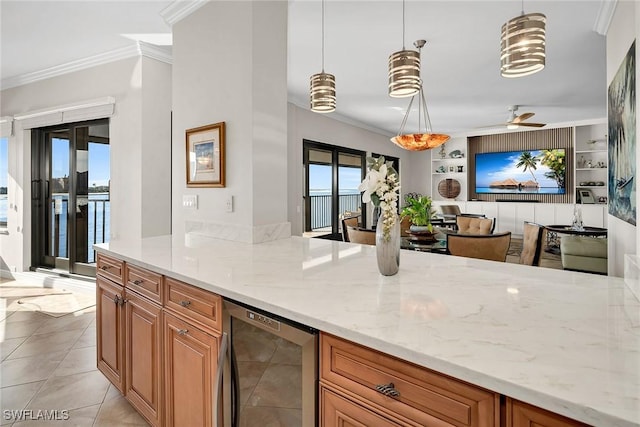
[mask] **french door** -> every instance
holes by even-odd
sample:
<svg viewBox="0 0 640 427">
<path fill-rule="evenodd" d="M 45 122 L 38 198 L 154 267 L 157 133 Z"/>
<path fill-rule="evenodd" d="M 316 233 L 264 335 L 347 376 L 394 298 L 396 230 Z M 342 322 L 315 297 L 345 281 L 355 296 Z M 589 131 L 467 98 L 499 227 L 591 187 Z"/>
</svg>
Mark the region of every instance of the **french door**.
<svg viewBox="0 0 640 427">
<path fill-rule="evenodd" d="M 357 187 L 365 176 L 366 155 L 364 151 L 356 150 L 307 140 L 303 140 L 304 183 L 304 199 L 305 235 L 341 240 L 341 218 L 345 216 L 360 215 L 360 224 L 366 224 L 365 210 Z"/>
<path fill-rule="evenodd" d="M 33 130 L 32 138 L 32 224 L 33 228 L 32 249 L 32 266 L 50 268 L 74 274 L 95 276 L 95 253 L 92 244 L 107 242 L 109 237 L 110 185 L 110 160 L 108 119 Z"/>
</svg>

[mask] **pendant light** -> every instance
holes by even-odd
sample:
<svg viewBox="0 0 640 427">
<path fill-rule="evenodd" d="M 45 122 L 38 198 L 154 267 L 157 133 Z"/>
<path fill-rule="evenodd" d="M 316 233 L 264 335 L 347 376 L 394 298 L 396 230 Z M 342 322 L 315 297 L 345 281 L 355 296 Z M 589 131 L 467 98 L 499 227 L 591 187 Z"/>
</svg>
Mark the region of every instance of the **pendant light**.
<svg viewBox="0 0 640 427">
<path fill-rule="evenodd" d="M 311 76 L 310 81 L 310 106 L 312 111 L 319 113 L 329 113 L 335 111 L 336 107 L 336 99 L 335 76 L 324 72 L 324 0 L 322 0 L 322 72 Z"/>
<path fill-rule="evenodd" d="M 409 105 L 403 119 L 397 136 L 391 138 L 391 141 L 402 148 L 412 151 L 421 151 L 435 148 L 443 144 L 450 139 L 449 135 L 433 133 L 422 86 L 421 79 L 420 81 L 418 93 L 411 98 Z M 414 101 L 417 95 L 418 101 L 418 126 L 417 133 L 403 133 Z M 418 49 L 418 59 L 422 48 L 426 42 L 425 40 L 417 40 L 414 44 Z M 421 129 L 424 122 L 424 133 Z"/>
<path fill-rule="evenodd" d="M 545 66 L 546 28 L 546 15 L 539 13 L 525 14 L 523 0 L 521 15 L 510 20 L 502 25 L 501 36 L 501 76 L 509 78 L 515 78 L 530 75 L 542 70 Z"/>
<path fill-rule="evenodd" d="M 402 50 L 391 54 L 389 57 L 389 82 L 388 89 L 390 97 L 407 97 L 415 95 L 419 91 L 421 82 L 420 77 L 420 56 L 418 52 L 405 49 L 405 0 L 402 0 Z"/>
</svg>

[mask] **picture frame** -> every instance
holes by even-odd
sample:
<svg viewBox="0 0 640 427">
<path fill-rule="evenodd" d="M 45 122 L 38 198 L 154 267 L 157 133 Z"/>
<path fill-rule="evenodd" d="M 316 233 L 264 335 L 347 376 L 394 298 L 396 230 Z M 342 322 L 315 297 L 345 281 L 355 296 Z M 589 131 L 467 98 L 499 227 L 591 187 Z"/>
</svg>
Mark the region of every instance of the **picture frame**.
<svg viewBox="0 0 640 427">
<path fill-rule="evenodd" d="M 578 192 L 579 192 L 580 200 L 582 204 L 594 204 L 595 200 L 591 190 L 587 189 L 579 189 Z"/>
<path fill-rule="evenodd" d="M 186 147 L 186 179 L 187 187 L 225 187 L 225 122 L 221 122 L 185 130 Z"/>
</svg>

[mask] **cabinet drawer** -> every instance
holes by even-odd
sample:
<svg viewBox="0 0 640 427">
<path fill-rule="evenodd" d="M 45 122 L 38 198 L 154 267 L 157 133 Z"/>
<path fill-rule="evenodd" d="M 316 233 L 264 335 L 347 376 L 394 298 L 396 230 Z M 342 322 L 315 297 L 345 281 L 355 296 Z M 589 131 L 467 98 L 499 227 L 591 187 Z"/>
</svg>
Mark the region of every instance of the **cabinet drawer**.
<svg viewBox="0 0 640 427">
<path fill-rule="evenodd" d="M 165 277 L 165 307 L 169 308 L 216 331 L 220 332 L 222 327 L 221 320 L 221 308 L 222 300 L 220 296 L 194 287 L 171 278 Z"/>
<path fill-rule="evenodd" d="M 110 257 L 98 252 L 97 257 L 96 270 L 97 274 L 107 278 L 121 285 L 124 285 L 123 276 L 124 262 L 115 258 Z"/>
<path fill-rule="evenodd" d="M 588 427 L 588 425 L 545 410 L 507 397 L 506 405 L 507 409 L 507 418 L 506 427 L 528 427 L 532 426 L 543 427 Z"/>
<path fill-rule="evenodd" d="M 400 422 L 397 423 L 387 419 L 370 410 L 355 403 L 332 391 L 322 387 L 321 390 L 321 420 L 320 425 L 323 427 L 348 427 L 352 426 L 363 427 L 399 427 L 414 426 L 414 424 L 408 424 Z"/>
<path fill-rule="evenodd" d="M 422 425 L 433 425 L 435 419 L 444 421 L 443 425 L 488 427 L 497 425 L 499 421 L 499 395 L 379 352 L 326 334 L 321 334 L 321 378 L 367 400 L 415 421 Z M 387 396 L 375 388 L 387 389 Z"/>
<path fill-rule="evenodd" d="M 128 264 L 125 265 L 125 284 L 126 288 L 131 289 L 148 298 L 161 304 L 162 302 L 162 282 L 163 276 L 145 269 Z"/>
</svg>

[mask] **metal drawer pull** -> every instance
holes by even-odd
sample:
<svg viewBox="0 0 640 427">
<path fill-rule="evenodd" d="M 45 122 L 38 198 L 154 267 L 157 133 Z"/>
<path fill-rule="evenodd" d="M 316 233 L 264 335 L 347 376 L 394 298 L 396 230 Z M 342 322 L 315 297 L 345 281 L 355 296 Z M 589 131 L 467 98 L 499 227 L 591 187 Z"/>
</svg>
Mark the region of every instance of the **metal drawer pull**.
<svg viewBox="0 0 640 427">
<path fill-rule="evenodd" d="M 134 279 L 133 284 L 138 285 L 142 284 L 143 282 L 143 280 L 135 280 Z"/>
<path fill-rule="evenodd" d="M 122 306 L 130 300 L 123 298 L 121 298 L 119 302 L 119 305 Z"/>
<path fill-rule="evenodd" d="M 102 271 L 103 270 L 104 271 L 109 269 L 110 268 L 112 267 L 109 265 L 104 265 L 100 267 Z"/>
<path fill-rule="evenodd" d="M 184 335 L 188 333 L 188 330 L 186 329 L 181 329 L 179 330 L 178 331 L 178 335 Z"/>
<path fill-rule="evenodd" d="M 118 305 L 120 300 L 120 296 L 119 295 L 115 295 L 113 299 L 113 302 L 117 305 Z"/>
<path fill-rule="evenodd" d="M 380 384 L 375 386 L 375 389 L 382 394 L 386 396 L 394 398 L 398 398 L 400 397 L 400 393 L 394 388 L 394 384 L 392 383 L 388 383 L 390 384 Z"/>
<path fill-rule="evenodd" d="M 181 301 L 180 304 L 180 305 L 184 307 L 188 307 L 191 303 L 191 301 L 187 301 L 189 300 L 185 301 Z"/>
</svg>

